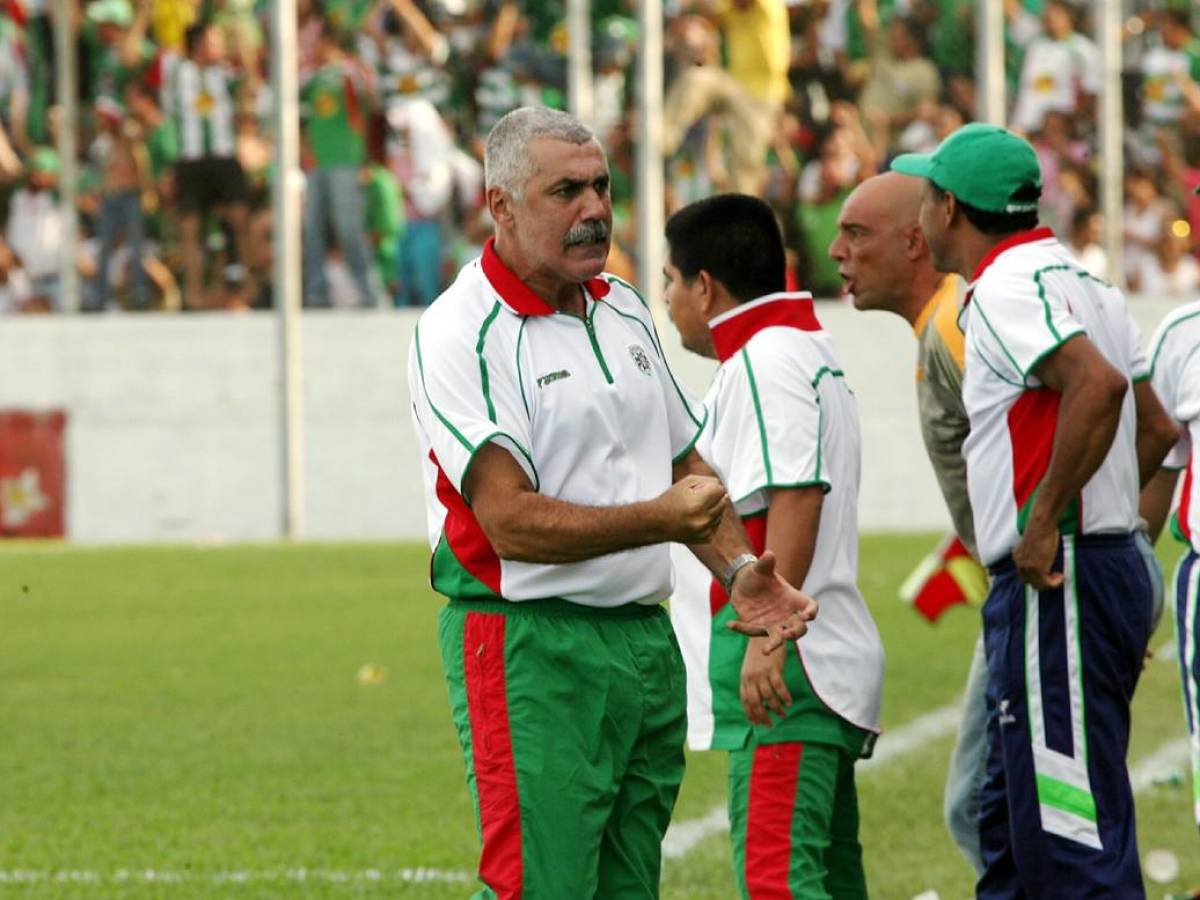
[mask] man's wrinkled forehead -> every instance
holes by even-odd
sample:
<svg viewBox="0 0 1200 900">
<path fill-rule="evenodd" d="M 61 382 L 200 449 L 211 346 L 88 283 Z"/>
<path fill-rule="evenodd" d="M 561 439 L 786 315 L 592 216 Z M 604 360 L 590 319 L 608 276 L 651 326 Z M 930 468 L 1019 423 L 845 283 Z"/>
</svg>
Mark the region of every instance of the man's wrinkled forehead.
<svg viewBox="0 0 1200 900">
<path fill-rule="evenodd" d="M 608 176 L 609 170 L 606 155 L 594 139 L 581 144 L 548 137 L 540 137 L 530 141 L 528 149 L 531 166 L 530 182 L 549 184 L 564 180 L 589 182 L 600 176 Z"/>
</svg>

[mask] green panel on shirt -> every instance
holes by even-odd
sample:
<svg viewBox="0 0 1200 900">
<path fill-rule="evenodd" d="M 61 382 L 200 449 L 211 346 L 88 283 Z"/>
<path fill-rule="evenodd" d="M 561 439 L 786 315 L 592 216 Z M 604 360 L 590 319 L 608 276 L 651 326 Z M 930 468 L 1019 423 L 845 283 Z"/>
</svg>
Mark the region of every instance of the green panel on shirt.
<svg viewBox="0 0 1200 900">
<path fill-rule="evenodd" d="M 739 696 L 740 674 L 748 642 L 747 638 L 729 630 L 726 624 L 736 616 L 732 604 L 726 603 L 712 619 L 709 667 L 714 723 L 712 750 L 739 750 L 749 746 L 751 735 L 755 744 L 811 741 L 839 747 L 855 757 L 860 755 L 870 738 L 870 733 L 851 724 L 833 712 L 814 692 L 794 644 L 785 645 L 784 678 L 793 701 L 783 720 L 771 713 L 774 724 L 770 728 L 751 725 L 745 715 Z"/>
<path fill-rule="evenodd" d="M 318 167 L 357 166 L 363 163 L 365 156 L 364 140 L 352 125 L 347 94 L 347 82 L 350 77 L 341 65 L 329 65 L 320 69 L 306 82 L 301 91 L 300 98 L 304 106 L 303 119 L 307 129 L 307 137 Z"/>
</svg>

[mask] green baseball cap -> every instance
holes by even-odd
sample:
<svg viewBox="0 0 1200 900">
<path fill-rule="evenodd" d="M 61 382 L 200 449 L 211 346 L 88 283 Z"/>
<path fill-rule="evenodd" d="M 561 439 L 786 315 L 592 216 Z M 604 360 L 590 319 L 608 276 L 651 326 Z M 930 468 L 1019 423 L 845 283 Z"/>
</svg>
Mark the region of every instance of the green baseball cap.
<svg viewBox="0 0 1200 900">
<path fill-rule="evenodd" d="M 87 6 L 87 18 L 95 24 L 111 24 L 123 27 L 129 27 L 133 20 L 133 9 L 128 0 L 94 0 Z"/>
<path fill-rule="evenodd" d="M 1034 149 L 1026 140 L 1003 128 L 983 123 L 970 123 L 950 134 L 932 154 L 904 154 L 892 161 L 891 170 L 926 178 L 943 191 L 949 192 L 968 205 L 990 213 L 1022 213 L 1036 210 L 1042 187 L 1040 166 Z"/>
<path fill-rule="evenodd" d="M 60 166 L 58 154 L 54 149 L 45 146 L 35 148 L 30 155 L 27 164 L 28 172 L 48 173 L 57 175 L 60 170 Z"/>
</svg>

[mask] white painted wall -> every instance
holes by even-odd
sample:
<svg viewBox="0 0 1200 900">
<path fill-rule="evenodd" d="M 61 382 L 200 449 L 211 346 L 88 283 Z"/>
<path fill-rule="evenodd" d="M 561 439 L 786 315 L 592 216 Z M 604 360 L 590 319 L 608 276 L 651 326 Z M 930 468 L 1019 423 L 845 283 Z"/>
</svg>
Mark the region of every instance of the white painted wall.
<svg viewBox="0 0 1200 900">
<path fill-rule="evenodd" d="M 275 539 L 281 532 L 280 504 L 277 327 L 270 314 L 210 314 L 177 316 L 27 317 L 0 319 L 0 409 L 68 410 L 68 530 L 72 540 L 87 542 Z M 333 311 L 304 314 L 307 538 L 423 538 L 426 528 L 415 440 L 409 421 L 405 361 L 415 313 Z M 915 347 L 908 325 L 892 315 L 858 313 L 841 303 L 819 304 L 819 316 L 836 339 L 850 386 L 858 398 L 865 442 L 860 517 L 863 529 L 913 530 L 949 527 L 918 432 L 912 369 Z M 679 349 L 671 326 L 659 327 L 678 377 L 701 393 L 714 366 Z M 1146 336 L 1174 304 L 1134 300 L 1130 305 Z"/>
</svg>

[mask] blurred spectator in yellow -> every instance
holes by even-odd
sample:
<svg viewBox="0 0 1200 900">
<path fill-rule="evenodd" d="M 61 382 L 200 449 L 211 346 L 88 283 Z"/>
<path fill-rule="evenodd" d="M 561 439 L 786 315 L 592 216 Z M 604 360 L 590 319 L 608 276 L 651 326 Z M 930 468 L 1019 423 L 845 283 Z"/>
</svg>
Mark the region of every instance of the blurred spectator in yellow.
<svg viewBox="0 0 1200 900">
<path fill-rule="evenodd" d="M 197 16 L 198 8 L 198 0 L 153 0 L 151 19 L 153 39 L 161 51 L 171 53 L 182 52 L 184 47 L 184 37 L 186 29 L 193 24 Z"/>
</svg>

